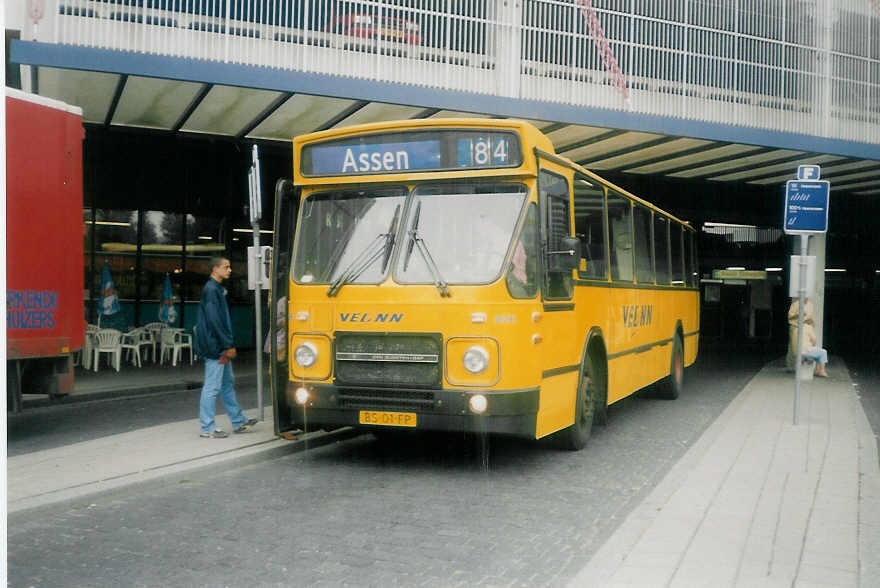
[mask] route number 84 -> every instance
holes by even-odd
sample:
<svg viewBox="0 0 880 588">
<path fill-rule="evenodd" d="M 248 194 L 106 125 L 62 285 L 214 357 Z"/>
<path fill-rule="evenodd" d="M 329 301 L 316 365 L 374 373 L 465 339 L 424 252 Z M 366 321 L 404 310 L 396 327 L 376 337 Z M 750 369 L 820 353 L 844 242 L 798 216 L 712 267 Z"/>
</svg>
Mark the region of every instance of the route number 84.
<svg viewBox="0 0 880 588">
<path fill-rule="evenodd" d="M 473 160 L 475 165 L 505 164 L 508 159 L 508 149 L 507 145 L 508 141 L 504 138 L 496 138 L 494 146 L 490 138 L 476 140 L 473 145 Z"/>
</svg>

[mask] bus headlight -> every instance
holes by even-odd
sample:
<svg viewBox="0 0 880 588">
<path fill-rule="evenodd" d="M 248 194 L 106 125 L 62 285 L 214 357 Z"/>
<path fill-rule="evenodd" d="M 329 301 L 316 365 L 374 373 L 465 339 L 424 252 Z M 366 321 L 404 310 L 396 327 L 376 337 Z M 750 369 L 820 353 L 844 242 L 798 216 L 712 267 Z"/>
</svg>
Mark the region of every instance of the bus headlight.
<svg viewBox="0 0 880 588">
<path fill-rule="evenodd" d="M 304 387 L 300 387 L 295 391 L 294 396 L 296 403 L 300 405 L 304 405 L 308 402 L 310 395 L 309 390 Z"/>
<path fill-rule="evenodd" d="M 300 367 L 307 368 L 312 366 L 316 363 L 318 356 L 317 346 L 310 342 L 304 342 L 296 347 L 294 354 L 295 361 Z"/>
<path fill-rule="evenodd" d="M 463 355 L 462 360 L 464 368 L 472 374 L 479 374 L 484 372 L 487 368 L 489 364 L 489 353 L 485 348 L 479 345 L 475 345 L 468 348 Z"/>
<path fill-rule="evenodd" d="M 488 406 L 488 402 L 486 397 L 482 394 L 473 394 L 469 399 L 469 406 L 471 411 L 475 414 L 483 414 L 486 410 Z"/>
</svg>

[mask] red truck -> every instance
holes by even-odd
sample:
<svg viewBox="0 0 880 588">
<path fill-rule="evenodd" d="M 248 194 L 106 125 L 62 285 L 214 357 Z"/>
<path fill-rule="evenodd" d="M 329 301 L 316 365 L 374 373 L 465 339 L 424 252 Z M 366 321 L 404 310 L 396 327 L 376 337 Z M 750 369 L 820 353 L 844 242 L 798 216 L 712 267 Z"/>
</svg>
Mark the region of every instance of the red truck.
<svg viewBox="0 0 880 588">
<path fill-rule="evenodd" d="M 22 393 L 47 394 L 52 398 L 70 393 L 74 385 L 73 354 L 82 349 L 84 340 L 83 207 L 82 145 L 84 134 L 81 109 L 52 99 L 6 88 L 6 201 L 7 324 L 7 407 L 14 412 L 21 411 Z"/>
</svg>

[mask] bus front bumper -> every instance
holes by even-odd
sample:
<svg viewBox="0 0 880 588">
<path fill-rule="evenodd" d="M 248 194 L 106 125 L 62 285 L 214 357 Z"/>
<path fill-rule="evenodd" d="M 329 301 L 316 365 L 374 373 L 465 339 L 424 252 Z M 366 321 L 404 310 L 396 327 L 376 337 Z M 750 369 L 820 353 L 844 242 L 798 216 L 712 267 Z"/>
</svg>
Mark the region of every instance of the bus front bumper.
<svg viewBox="0 0 880 588">
<path fill-rule="evenodd" d="M 366 429 L 455 431 L 505 434 L 535 438 L 539 388 L 511 390 L 417 389 L 346 387 L 324 384 L 303 384 L 288 382 L 287 397 L 291 420 L 303 429 L 312 430 L 319 428 L 350 426 Z M 476 415 L 470 407 L 469 399 L 478 393 L 486 398 L 486 410 Z M 297 401 L 297 389 L 307 389 L 308 395 L 304 405 Z"/>
</svg>

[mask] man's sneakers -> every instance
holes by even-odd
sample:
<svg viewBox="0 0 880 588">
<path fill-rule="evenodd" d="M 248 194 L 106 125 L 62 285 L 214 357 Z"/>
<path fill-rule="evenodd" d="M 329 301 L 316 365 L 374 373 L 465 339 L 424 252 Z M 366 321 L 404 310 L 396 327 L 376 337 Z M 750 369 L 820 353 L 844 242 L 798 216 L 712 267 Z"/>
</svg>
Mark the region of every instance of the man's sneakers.
<svg viewBox="0 0 880 588">
<path fill-rule="evenodd" d="M 251 432 L 254 425 L 255 425 L 259 422 L 256 418 L 251 418 L 234 430 L 233 432 L 237 434 Z M 230 435 L 221 429 L 216 429 L 211 432 L 201 432 L 199 437 L 206 438 L 226 438 Z"/>
<path fill-rule="evenodd" d="M 252 431 L 252 427 L 258 423 L 258 420 L 254 418 L 251 418 L 234 430 L 233 432 L 237 434 L 250 432 Z"/>
</svg>

